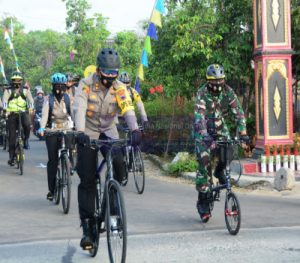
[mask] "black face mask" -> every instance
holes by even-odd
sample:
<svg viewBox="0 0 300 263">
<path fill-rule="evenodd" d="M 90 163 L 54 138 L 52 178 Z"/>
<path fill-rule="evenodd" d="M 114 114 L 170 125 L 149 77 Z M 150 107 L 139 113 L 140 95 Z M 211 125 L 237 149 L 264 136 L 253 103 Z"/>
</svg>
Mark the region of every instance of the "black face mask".
<svg viewBox="0 0 300 263">
<path fill-rule="evenodd" d="M 219 96 L 223 89 L 224 85 L 224 84 L 225 83 L 219 84 L 208 83 L 207 85 L 210 92 L 213 96 Z"/>
<path fill-rule="evenodd" d="M 60 87 L 54 86 L 52 90 L 53 93 L 55 97 L 56 97 L 58 101 L 60 101 L 63 95 L 63 89 Z"/>
<path fill-rule="evenodd" d="M 12 86 L 13 89 L 19 89 L 21 87 L 21 83 L 13 83 Z"/>
<path fill-rule="evenodd" d="M 113 82 L 116 80 L 117 76 L 115 77 L 108 77 L 104 76 L 101 74 L 100 78 L 99 78 L 101 82 L 106 88 L 110 88 L 111 87 Z"/>
</svg>

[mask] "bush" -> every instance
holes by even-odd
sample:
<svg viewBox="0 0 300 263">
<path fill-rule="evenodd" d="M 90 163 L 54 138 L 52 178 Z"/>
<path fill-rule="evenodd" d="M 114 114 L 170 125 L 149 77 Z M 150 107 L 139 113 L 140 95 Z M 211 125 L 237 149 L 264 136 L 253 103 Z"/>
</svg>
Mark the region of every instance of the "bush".
<svg viewBox="0 0 300 263">
<path fill-rule="evenodd" d="M 181 172 L 196 172 L 198 168 L 198 163 L 194 158 L 190 158 L 186 160 L 179 160 L 179 161 L 175 163 L 171 163 L 168 168 L 168 173 L 169 173 L 177 177 L 178 176 L 179 176 Z"/>
</svg>

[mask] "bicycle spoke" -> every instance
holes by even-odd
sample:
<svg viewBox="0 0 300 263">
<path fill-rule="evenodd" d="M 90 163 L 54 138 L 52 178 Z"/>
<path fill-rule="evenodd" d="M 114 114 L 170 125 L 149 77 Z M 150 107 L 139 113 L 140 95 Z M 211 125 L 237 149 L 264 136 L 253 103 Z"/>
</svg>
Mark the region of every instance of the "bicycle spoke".
<svg viewBox="0 0 300 263">
<path fill-rule="evenodd" d="M 107 238 L 109 253 L 110 258 L 111 262 L 125 262 L 126 255 L 127 237 L 127 230 L 126 215 L 123 197 L 119 185 L 114 181 L 109 182 L 107 198 L 108 202 L 106 223 L 107 227 Z"/>
</svg>

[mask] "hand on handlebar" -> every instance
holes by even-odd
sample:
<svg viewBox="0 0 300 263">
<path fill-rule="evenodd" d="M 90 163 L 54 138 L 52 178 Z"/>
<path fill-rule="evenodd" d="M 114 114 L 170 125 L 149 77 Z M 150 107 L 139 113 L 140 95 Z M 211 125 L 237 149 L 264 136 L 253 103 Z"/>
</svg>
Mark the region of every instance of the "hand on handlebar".
<svg viewBox="0 0 300 263">
<path fill-rule="evenodd" d="M 207 134 L 203 136 L 203 140 L 207 147 L 212 150 L 216 148 L 216 144 L 213 137 L 209 134 Z"/>
</svg>

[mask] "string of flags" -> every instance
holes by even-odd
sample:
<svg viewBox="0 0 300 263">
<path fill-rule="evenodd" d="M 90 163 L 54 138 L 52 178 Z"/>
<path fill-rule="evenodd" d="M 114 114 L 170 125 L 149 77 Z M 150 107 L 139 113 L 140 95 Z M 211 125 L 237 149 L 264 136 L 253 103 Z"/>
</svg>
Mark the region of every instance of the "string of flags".
<svg viewBox="0 0 300 263">
<path fill-rule="evenodd" d="M 149 67 L 148 60 L 148 55 L 152 55 L 151 40 L 152 39 L 156 41 L 158 40 L 156 29 L 156 26 L 161 27 L 162 27 L 161 19 L 161 15 L 165 14 L 166 12 L 165 7 L 164 0 L 156 0 L 150 19 L 150 21 L 147 32 L 147 35 L 144 42 L 144 46 L 141 57 L 140 63 L 137 70 L 137 74 L 135 84 L 135 88 L 139 93 L 140 91 L 140 81 L 144 81 L 144 67 L 148 68 Z"/>
<path fill-rule="evenodd" d="M 10 50 L 11 50 L 15 61 L 16 69 L 17 71 L 21 71 L 19 69 L 19 64 L 18 59 L 15 53 L 14 47 L 10 37 L 7 29 L 5 29 L 4 32 L 4 39 L 9 46 Z"/>
</svg>

